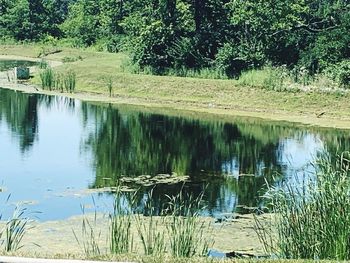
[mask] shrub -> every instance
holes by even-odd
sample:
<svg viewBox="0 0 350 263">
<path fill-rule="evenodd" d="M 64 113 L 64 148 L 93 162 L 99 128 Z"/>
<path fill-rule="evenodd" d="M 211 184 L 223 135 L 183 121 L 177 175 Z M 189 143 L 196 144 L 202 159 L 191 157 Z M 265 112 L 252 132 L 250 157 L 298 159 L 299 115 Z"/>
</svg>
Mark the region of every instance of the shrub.
<svg viewBox="0 0 350 263">
<path fill-rule="evenodd" d="M 229 77 L 236 77 L 240 75 L 242 71 L 252 68 L 259 68 L 263 63 L 264 59 L 264 55 L 258 51 L 254 52 L 250 52 L 242 48 L 239 44 L 235 45 L 231 43 L 227 43 L 221 48 L 220 48 L 216 56 L 215 63 L 217 67 L 226 73 Z"/>
<path fill-rule="evenodd" d="M 336 64 L 327 68 L 326 70 L 326 74 L 332 79 L 341 87 L 346 88 L 350 88 L 350 61 L 349 59 L 347 60 L 343 60 L 343 61 Z"/>
</svg>

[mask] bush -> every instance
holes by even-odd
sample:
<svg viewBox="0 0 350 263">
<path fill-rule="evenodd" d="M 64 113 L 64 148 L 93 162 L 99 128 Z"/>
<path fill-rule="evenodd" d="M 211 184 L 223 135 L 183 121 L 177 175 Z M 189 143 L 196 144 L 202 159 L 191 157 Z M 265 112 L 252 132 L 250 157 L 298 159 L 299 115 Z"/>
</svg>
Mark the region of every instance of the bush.
<svg viewBox="0 0 350 263">
<path fill-rule="evenodd" d="M 230 44 L 226 44 L 220 49 L 219 49 L 215 62 L 216 66 L 224 72 L 229 76 L 236 76 L 236 77 L 240 75 L 242 71 L 248 69 L 248 65 L 249 65 L 244 57 L 240 56 L 240 55 L 237 49 Z"/>
<path fill-rule="evenodd" d="M 242 71 L 249 69 L 262 67 L 264 60 L 264 56 L 260 51 L 251 52 L 245 49 L 241 46 L 239 44 L 235 45 L 230 43 L 226 43 L 223 47 L 219 49 L 215 61 L 216 66 L 223 71 L 230 77 L 236 77 L 240 75 Z"/>
<path fill-rule="evenodd" d="M 332 79 L 341 87 L 346 88 L 350 88 L 350 60 L 343 60 L 343 61 L 327 68 L 326 70 L 326 74 Z"/>
</svg>

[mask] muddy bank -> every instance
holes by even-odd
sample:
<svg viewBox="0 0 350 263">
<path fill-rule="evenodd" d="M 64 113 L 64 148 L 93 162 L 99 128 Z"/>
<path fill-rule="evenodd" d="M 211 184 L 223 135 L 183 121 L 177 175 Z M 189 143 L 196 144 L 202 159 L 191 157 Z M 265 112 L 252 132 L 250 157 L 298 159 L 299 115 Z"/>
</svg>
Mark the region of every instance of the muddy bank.
<svg viewBox="0 0 350 263">
<path fill-rule="evenodd" d="M 19 252 L 25 255 L 31 255 L 53 257 L 59 255 L 69 255 L 84 256 L 82 246 L 83 241 L 82 228 L 83 216 L 75 216 L 66 220 L 42 222 L 34 222 L 30 223 L 30 227 L 23 240 L 23 247 Z M 228 253 L 233 251 L 257 255 L 263 255 L 264 253 L 262 244 L 261 244 L 255 231 L 255 221 L 252 215 L 239 216 L 235 219 L 231 219 L 217 224 L 213 218 L 200 218 L 205 221 L 209 227 L 207 231 L 208 237 L 213 239 L 214 243 L 210 248 L 221 252 Z M 86 216 L 91 223 L 94 229 L 98 243 L 102 253 L 108 253 L 108 247 L 107 243 L 108 235 L 108 216 L 100 214 L 96 216 L 96 225 L 94 222 L 94 215 L 90 214 Z M 143 254 L 143 250 L 141 241 L 137 233 L 136 224 L 132 223 L 132 231 L 134 238 L 134 249 L 136 254 Z M 260 216 L 260 220 L 269 221 L 272 216 L 267 214 L 263 216 Z M 147 222 L 148 218 L 144 216 L 143 220 Z M 75 234 L 81 243 L 79 246 Z M 165 228 L 165 225 L 160 225 L 160 229 Z"/>
</svg>

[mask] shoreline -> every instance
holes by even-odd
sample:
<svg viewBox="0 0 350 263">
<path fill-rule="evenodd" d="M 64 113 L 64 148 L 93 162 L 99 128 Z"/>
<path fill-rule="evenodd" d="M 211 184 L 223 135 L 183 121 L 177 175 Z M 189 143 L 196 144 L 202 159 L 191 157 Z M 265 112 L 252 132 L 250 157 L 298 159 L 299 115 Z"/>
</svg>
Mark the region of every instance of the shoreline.
<svg viewBox="0 0 350 263">
<path fill-rule="evenodd" d="M 115 94 L 111 97 L 104 93 L 84 91 L 78 91 L 74 93 L 70 93 L 44 90 L 38 85 L 28 82 L 8 82 L 6 72 L 0 72 L 0 88 L 10 89 L 27 93 L 48 95 L 57 96 L 62 96 L 88 102 L 113 104 L 116 105 L 129 105 L 137 107 L 144 107 L 149 110 L 175 112 L 185 112 L 200 118 L 205 115 L 210 115 L 216 119 L 222 119 L 228 121 L 237 118 L 253 118 L 265 121 L 282 122 L 299 125 L 323 128 L 350 129 L 350 118 L 344 118 L 323 116 L 319 117 L 316 113 L 312 114 L 304 113 L 301 108 L 299 113 L 281 109 L 276 109 L 275 111 L 249 108 L 250 107 L 228 105 L 226 104 L 217 104 L 204 102 L 185 100 L 180 97 L 177 99 L 171 99 L 167 100 L 161 98 L 157 99 L 154 95 L 145 97 L 140 96 L 120 94 Z M 0 60 L 26 60 L 39 62 L 42 59 L 29 57 L 13 55 L 0 55 Z M 64 65 L 61 61 L 46 59 L 52 67 Z M 35 67 L 30 69 L 32 74 L 38 70 Z"/>
<path fill-rule="evenodd" d="M 83 219 L 88 220 L 91 224 L 91 226 L 96 234 L 95 238 L 102 254 L 108 255 L 108 248 L 107 239 L 109 235 L 109 220 L 108 215 L 99 213 L 93 214 L 76 215 L 66 219 L 61 220 L 40 222 L 34 221 L 30 222 L 22 243 L 23 247 L 20 251 L 25 256 L 55 257 L 61 254 L 72 255 L 79 257 L 84 257 L 84 251 L 77 241 L 77 239 L 81 241 L 85 237 L 81 230 Z M 254 215 L 241 215 L 221 223 L 214 223 L 214 218 L 202 217 L 197 220 L 206 224 L 210 233 L 210 238 L 214 242 L 209 249 L 222 253 L 228 253 L 232 252 L 253 254 L 257 256 L 261 256 L 265 255 L 263 245 L 260 241 L 255 229 L 255 222 Z M 134 237 L 134 253 L 143 254 L 142 242 L 137 231 L 136 225 L 133 223 L 131 229 L 132 236 Z M 165 224 L 162 220 L 162 217 L 157 216 L 152 219 L 163 223 L 158 224 L 158 230 L 167 236 Z M 272 214 L 259 215 L 259 219 L 263 221 L 268 224 L 272 219 Z M 148 221 L 148 217 L 142 216 L 143 220 Z M 132 215 L 132 223 L 135 219 Z"/>
</svg>

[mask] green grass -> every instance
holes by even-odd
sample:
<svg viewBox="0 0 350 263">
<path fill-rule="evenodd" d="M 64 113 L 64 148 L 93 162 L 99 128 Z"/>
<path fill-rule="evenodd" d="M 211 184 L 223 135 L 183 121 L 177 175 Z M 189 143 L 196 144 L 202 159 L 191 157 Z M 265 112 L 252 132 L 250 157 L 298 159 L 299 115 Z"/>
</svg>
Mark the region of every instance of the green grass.
<svg viewBox="0 0 350 263">
<path fill-rule="evenodd" d="M 121 53 L 117 54 L 66 48 L 61 48 L 61 52 L 47 55 L 44 59 L 62 61 L 66 57 L 81 57 L 82 60 L 64 64 L 56 68 L 58 72 L 62 72 L 72 69 L 76 74 L 77 83 L 75 89 L 75 93 L 103 94 L 106 98 L 99 97 L 100 100 L 107 100 L 110 93 L 103 77 L 110 76 L 113 86 L 113 98 L 120 103 L 127 103 L 168 108 L 181 109 L 231 116 L 236 115 L 266 118 L 276 120 L 284 120 L 324 126 L 350 127 L 350 105 L 348 101 L 350 96 L 347 92 L 340 96 L 339 92 L 318 92 L 314 91 L 302 92 L 292 89 L 277 92 L 272 88 L 262 88 L 267 75 L 267 71 L 255 71 L 242 76 L 241 80 L 227 80 L 192 78 L 169 76 L 159 76 L 139 74 L 133 74 L 125 71 L 125 62 L 128 58 L 126 54 Z M 39 45 L 2 45 L 0 49 L 0 54 L 17 55 L 37 57 L 41 49 Z M 41 83 L 37 74 L 32 82 Z M 325 112 L 322 118 L 317 118 L 317 114 Z M 259 79 L 262 74 L 263 78 Z"/>
<path fill-rule="evenodd" d="M 144 202 L 144 212 L 148 215 L 146 221 L 144 216 L 137 214 L 134 217 L 136 224 L 137 231 L 142 243 L 143 250 L 145 255 L 152 255 L 159 256 L 165 253 L 166 251 L 165 231 L 161 228 L 165 223 L 164 217 L 159 219 L 154 216 L 155 211 L 154 207 L 153 198 L 153 189 L 148 194 L 147 198 Z"/>
<path fill-rule="evenodd" d="M 85 210 L 84 206 L 81 206 L 82 211 L 83 215 L 81 233 L 81 240 L 78 236 L 78 235 L 74 229 L 72 229 L 75 238 L 78 244 L 82 249 L 85 255 L 88 257 L 98 256 L 101 255 L 101 250 L 99 245 L 99 241 L 101 238 L 101 231 L 97 231 L 97 214 L 95 211 L 94 216 L 92 222 L 85 214 Z M 94 200 L 93 198 L 93 203 L 95 204 Z"/>
<path fill-rule="evenodd" d="M 212 228 L 209 221 L 199 216 L 199 212 L 201 208 L 201 196 L 195 199 L 188 195 L 183 195 L 182 191 L 177 195 L 173 197 L 169 197 L 169 203 L 166 209 L 160 211 L 161 216 L 156 216 L 152 197 L 153 190 L 150 191 L 145 199 L 144 204 L 143 214 L 140 214 L 134 199 L 138 192 L 132 193 L 122 192 L 119 187 L 115 193 L 115 199 L 112 212 L 108 214 L 109 222 L 109 228 L 106 240 L 106 246 L 101 243 L 101 231 L 98 231 L 97 219 L 96 212 L 93 218 L 85 216 L 83 209 L 83 213 L 81 235 L 73 231 L 76 240 L 84 253 L 87 257 L 96 256 L 103 254 L 120 255 L 134 253 L 141 253 L 142 249 L 145 256 L 165 257 L 166 256 L 191 258 L 192 257 L 206 257 L 210 246 L 213 245 L 211 233 Z M 109 250 L 103 253 L 100 248 L 100 243 L 103 247 L 109 247 Z"/>
<path fill-rule="evenodd" d="M 110 224 L 110 231 L 109 229 L 110 237 L 109 243 L 110 245 L 110 254 L 118 254 L 129 253 L 134 250 L 134 238 L 133 234 L 131 230 L 132 218 L 132 212 L 128 206 L 125 207 L 125 203 L 126 201 L 120 190 L 117 190 L 115 194 L 113 208 L 113 212 L 109 214 Z"/>
<path fill-rule="evenodd" d="M 167 226 L 168 233 L 168 237 L 170 241 L 170 250 L 173 257 L 184 257 L 188 258 L 196 256 L 206 256 L 208 252 L 209 248 L 212 244 L 210 236 L 210 226 L 199 219 L 198 200 L 193 200 L 190 196 L 187 206 L 181 194 L 181 193 L 172 199 L 171 205 L 174 209 L 172 214 L 170 217 L 170 222 Z"/>
<path fill-rule="evenodd" d="M 64 72 L 58 72 L 50 67 L 48 67 L 41 71 L 39 75 L 40 75 L 41 85 L 43 89 L 47 89 L 50 91 L 55 90 L 59 90 L 60 92 L 64 92 L 64 90 L 67 92 L 73 93 L 75 91 L 76 83 L 76 74 L 73 70 L 69 69 L 68 71 Z"/>
<path fill-rule="evenodd" d="M 16 206 L 13 213 L 12 217 L 8 219 L 5 223 L 4 227 L 0 231 L 0 245 L 5 252 L 14 252 L 20 250 L 23 246 L 22 241 L 27 232 L 31 227 L 29 226 L 30 220 L 29 218 L 25 216 L 26 212 L 26 209 L 19 206 Z M 9 196 L 7 200 L 8 201 L 10 196 Z M 1 221 L 1 214 L 0 219 Z"/>
<path fill-rule="evenodd" d="M 53 88 L 55 84 L 55 79 L 54 72 L 52 68 L 48 67 L 41 72 L 40 73 L 41 84 L 43 89 L 47 89 L 51 91 Z"/>
<path fill-rule="evenodd" d="M 320 159 L 317 163 L 317 173 L 309 179 L 301 180 L 297 183 L 288 181 L 280 187 L 271 189 L 269 196 L 270 203 L 276 218 L 273 224 L 276 233 L 271 232 L 265 233 L 270 229 L 266 228 L 260 235 L 271 252 L 281 258 L 322 259 L 345 260 L 350 260 L 350 201 L 349 197 L 350 187 L 350 152 L 345 152 L 338 159 L 334 160 L 327 156 Z"/>
</svg>

